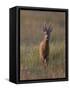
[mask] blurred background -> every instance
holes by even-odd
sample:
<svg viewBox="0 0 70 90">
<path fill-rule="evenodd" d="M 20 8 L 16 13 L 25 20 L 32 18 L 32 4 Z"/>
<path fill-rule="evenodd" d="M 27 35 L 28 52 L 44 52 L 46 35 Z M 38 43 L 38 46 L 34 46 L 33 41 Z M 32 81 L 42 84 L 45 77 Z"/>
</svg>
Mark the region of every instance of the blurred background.
<svg viewBox="0 0 70 90">
<path fill-rule="evenodd" d="M 65 76 L 65 12 L 60 12 L 44 11 L 39 11 L 25 10 L 21 10 L 20 13 L 20 65 L 21 63 L 20 68 L 20 79 L 23 80 L 40 79 L 47 79 L 60 78 L 64 78 Z M 39 58 L 39 46 L 41 42 L 42 41 L 44 36 L 43 31 L 43 27 L 46 22 L 47 25 L 51 24 L 53 28 L 53 30 L 51 34 L 49 46 L 50 47 L 49 58 L 49 64 L 46 70 L 44 70 L 44 69 L 40 62 L 41 62 Z"/>
</svg>

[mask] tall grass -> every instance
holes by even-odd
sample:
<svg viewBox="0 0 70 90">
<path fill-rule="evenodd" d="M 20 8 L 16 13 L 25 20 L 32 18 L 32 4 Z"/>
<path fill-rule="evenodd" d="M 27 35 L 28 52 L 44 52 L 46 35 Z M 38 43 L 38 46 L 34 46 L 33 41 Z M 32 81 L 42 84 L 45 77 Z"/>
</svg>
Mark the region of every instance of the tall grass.
<svg viewBox="0 0 70 90">
<path fill-rule="evenodd" d="M 30 46 L 32 47 L 28 46 L 30 47 L 25 46 L 21 46 L 20 51 L 21 51 L 20 54 L 21 60 L 20 58 L 21 62 L 20 60 L 21 66 L 20 70 L 21 72 L 21 80 L 24 79 L 22 80 L 27 79 L 38 79 L 42 78 L 40 79 L 44 78 L 48 79 L 46 78 L 60 78 L 65 76 L 65 66 L 64 62 L 65 64 L 64 57 L 64 45 L 65 44 L 61 43 L 57 45 L 58 44 L 54 45 L 53 42 L 50 46 L 49 60 L 48 64 L 49 62 L 47 69 L 45 70 L 43 66 L 42 66 L 40 62 L 41 62 L 39 56 L 39 50 L 38 52 L 39 48 L 38 46 L 32 46 L 34 47 Z M 28 75 L 27 77 L 25 76 Z M 25 72 L 27 73 L 24 73 Z"/>
<path fill-rule="evenodd" d="M 41 79 L 45 79 L 52 78 L 50 79 L 57 78 L 61 78 L 65 77 L 65 17 L 64 19 L 65 15 L 64 13 L 54 12 L 45 12 L 41 13 L 43 12 L 23 11 L 25 10 L 21 11 L 20 18 L 20 79 L 22 80 Z M 42 31 L 44 22 L 48 23 L 50 22 L 53 26 L 53 30 L 51 34 L 49 46 L 49 58 L 48 65 L 46 69 L 44 69 L 44 67 L 41 63 L 39 56 L 39 45 L 41 41 L 43 38 L 43 33 Z"/>
</svg>

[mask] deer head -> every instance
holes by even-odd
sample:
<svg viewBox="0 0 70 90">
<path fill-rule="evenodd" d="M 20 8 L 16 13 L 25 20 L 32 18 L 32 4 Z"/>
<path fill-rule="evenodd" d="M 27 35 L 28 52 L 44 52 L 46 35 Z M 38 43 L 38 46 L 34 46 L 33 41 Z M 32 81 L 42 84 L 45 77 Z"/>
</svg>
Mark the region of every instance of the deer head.
<svg viewBox="0 0 70 90">
<path fill-rule="evenodd" d="M 51 23 L 48 27 L 47 24 L 45 24 L 45 27 L 44 25 L 43 30 L 45 37 L 46 40 L 50 40 L 50 35 L 53 29 L 51 25 Z"/>
</svg>

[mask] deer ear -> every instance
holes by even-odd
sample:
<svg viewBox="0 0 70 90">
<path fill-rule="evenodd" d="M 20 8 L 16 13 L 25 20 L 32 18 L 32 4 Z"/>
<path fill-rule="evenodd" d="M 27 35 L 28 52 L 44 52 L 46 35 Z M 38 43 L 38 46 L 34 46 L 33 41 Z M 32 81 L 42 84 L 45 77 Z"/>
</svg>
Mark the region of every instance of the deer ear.
<svg viewBox="0 0 70 90">
<path fill-rule="evenodd" d="M 50 24 L 48 29 L 51 33 L 53 29 L 53 28 L 51 24 Z"/>
<path fill-rule="evenodd" d="M 50 30 L 51 33 L 53 31 L 53 27 L 51 27 Z"/>
<path fill-rule="evenodd" d="M 43 32 L 45 32 L 49 29 L 47 29 L 47 24 L 44 24 L 43 28 Z"/>
</svg>

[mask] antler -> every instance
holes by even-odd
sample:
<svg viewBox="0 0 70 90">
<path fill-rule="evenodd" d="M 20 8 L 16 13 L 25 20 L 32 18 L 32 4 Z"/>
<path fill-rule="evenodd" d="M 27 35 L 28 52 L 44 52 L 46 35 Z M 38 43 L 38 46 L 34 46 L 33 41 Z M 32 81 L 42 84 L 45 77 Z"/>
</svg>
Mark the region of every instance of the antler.
<svg viewBox="0 0 70 90">
<path fill-rule="evenodd" d="M 52 32 L 53 28 L 51 23 L 48 28 L 48 30 L 51 30 Z"/>
<path fill-rule="evenodd" d="M 47 25 L 46 23 L 43 27 L 43 29 L 49 30 L 47 29 Z"/>
</svg>

